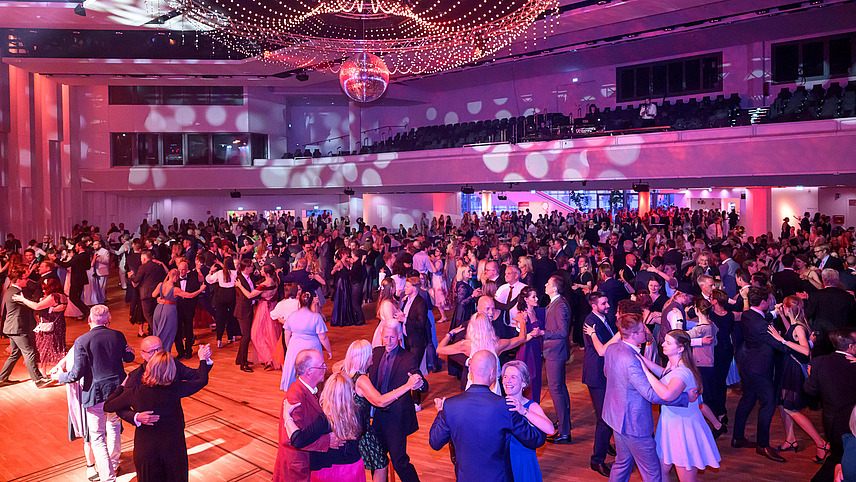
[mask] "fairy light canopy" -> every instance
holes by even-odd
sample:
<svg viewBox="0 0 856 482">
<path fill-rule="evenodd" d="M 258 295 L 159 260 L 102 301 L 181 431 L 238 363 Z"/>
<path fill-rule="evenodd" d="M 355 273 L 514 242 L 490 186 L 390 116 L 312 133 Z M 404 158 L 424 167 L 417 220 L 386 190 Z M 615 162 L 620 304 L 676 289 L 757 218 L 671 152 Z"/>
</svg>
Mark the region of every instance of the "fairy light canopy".
<svg viewBox="0 0 856 482">
<path fill-rule="evenodd" d="M 337 72 L 345 60 L 367 52 L 381 58 L 392 74 L 421 74 L 448 70 L 485 57 L 521 38 L 534 40 L 540 36 L 547 36 L 552 27 L 545 24 L 540 35 L 532 25 L 539 19 L 547 17 L 558 7 L 558 0 L 177 0 L 165 0 L 171 9 L 181 12 L 185 21 L 191 22 L 194 28 L 205 30 L 229 47 L 247 54 L 291 68 L 308 68 Z"/>
</svg>

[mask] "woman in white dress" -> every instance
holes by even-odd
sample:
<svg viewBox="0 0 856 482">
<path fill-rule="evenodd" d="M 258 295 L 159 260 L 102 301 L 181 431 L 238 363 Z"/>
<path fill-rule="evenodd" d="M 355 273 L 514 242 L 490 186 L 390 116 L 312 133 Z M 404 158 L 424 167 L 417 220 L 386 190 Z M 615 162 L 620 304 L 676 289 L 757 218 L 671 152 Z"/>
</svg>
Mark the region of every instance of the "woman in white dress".
<svg viewBox="0 0 856 482">
<path fill-rule="evenodd" d="M 670 401 L 676 399 L 682 393 L 698 388 L 700 398 L 686 407 L 660 406 L 660 416 L 655 436 L 657 451 L 663 466 L 663 480 L 668 482 L 671 466 L 675 466 L 680 482 L 696 482 L 698 478 L 698 471 L 710 467 L 718 468 L 721 458 L 711 431 L 704 418 L 700 409 L 702 385 L 700 376 L 694 360 L 691 345 L 691 339 L 687 332 L 682 330 L 672 330 L 666 336 L 662 345 L 664 354 L 670 360 L 664 369 L 641 356 L 646 375 L 656 394 L 664 400 Z"/>
</svg>

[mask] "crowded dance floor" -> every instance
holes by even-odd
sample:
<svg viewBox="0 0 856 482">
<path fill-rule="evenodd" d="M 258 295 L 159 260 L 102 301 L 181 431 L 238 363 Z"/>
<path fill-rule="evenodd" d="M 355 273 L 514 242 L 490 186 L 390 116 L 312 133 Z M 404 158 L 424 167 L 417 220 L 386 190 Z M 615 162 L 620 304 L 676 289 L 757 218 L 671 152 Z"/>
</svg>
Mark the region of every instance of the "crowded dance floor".
<svg viewBox="0 0 856 482">
<path fill-rule="evenodd" d="M 758 480 L 805 480 L 847 466 L 849 427 L 828 421 L 830 407 L 849 413 L 856 400 L 844 401 L 856 369 L 852 361 L 824 374 L 836 357 L 852 358 L 856 347 L 852 230 L 830 227 L 826 216 L 800 218 L 797 229 L 742 238 L 738 216 L 724 212 L 660 209 L 642 217 L 628 210 L 612 218 L 604 211 L 545 217 L 465 214 L 460 225 L 434 220 L 396 235 L 358 221 L 349 233 L 347 218 L 241 218 L 140 226 L 141 237 L 115 225 L 103 230 L 80 223 L 70 237 L 22 246 L 10 235 L 4 247 L 6 361 L 2 373 L 2 422 L 16 442 L 5 447 L 5 480 L 93 480 L 100 475 L 119 480 L 182 480 L 206 477 L 221 480 L 298 480 L 328 476 L 341 480 L 455 480 L 579 480 L 616 475 L 618 461 L 627 463 L 619 480 L 649 479 L 648 469 L 684 480 L 752 477 Z M 342 416 L 354 413 L 354 433 L 337 434 Z M 103 357 L 117 356 L 119 377 L 111 377 Z M 640 443 L 650 443 L 654 464 L 637 451 Z M 301 404 L 317 405 L 322 412 L 297 415 Z M 756 329 L 752 316 L 778 315 Z M 45 455 L 25 464 L 17 462 L 34 450 Z M 232 287 L 225 286 L 225 273 L 237 264 Z M 641 429 L 648 432 L 636 439 L 621 432 Z M 668 371 L 680 373 L 680 385 L 667 379 Z M 829 435 L 845 436 L 838 450 Z M 631 404 L 648 404 L 631 416 Z M 100 427 L 87 419 L 106 418 Z"/>
</svg>

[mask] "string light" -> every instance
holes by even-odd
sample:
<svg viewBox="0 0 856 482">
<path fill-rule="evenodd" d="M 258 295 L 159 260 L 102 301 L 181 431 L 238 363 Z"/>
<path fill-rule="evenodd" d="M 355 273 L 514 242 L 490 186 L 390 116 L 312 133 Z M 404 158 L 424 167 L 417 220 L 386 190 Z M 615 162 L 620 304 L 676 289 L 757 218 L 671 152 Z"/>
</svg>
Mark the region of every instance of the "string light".
<svg viewBox="0 0 856 482">
<path fill-rule="evenodd" d="M 344 60 L 363 53 L 378 55 L 393 74 L 420 74 L 448 70 L 484 58 L 522 38 L 526 50 L 553 31 L 553 16 L 557 11 L 559 0 L 163 0 L 172 10 L 181 9 L 184 18 L 194 29 L 206 31 L 217 41 L 236 51 L 290 68 L 309 68 L 337 72 Z"/>
</svg>

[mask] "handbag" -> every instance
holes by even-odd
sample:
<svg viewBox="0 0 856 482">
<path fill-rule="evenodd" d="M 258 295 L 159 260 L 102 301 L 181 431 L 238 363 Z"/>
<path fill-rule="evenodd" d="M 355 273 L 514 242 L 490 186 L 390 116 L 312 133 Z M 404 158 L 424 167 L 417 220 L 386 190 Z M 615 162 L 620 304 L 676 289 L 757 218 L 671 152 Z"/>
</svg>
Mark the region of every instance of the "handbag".
<svg viewBox="0 0 856 482">
<path fill-rule="evenodd" d="M 34 332 L 48 333 L 52 332 L 54 329 L 54 322 L 50 322 L 42 321 L 34 328 Z"/>
</svg>

